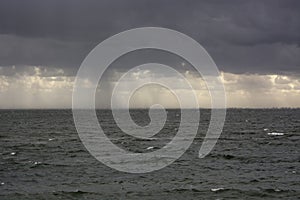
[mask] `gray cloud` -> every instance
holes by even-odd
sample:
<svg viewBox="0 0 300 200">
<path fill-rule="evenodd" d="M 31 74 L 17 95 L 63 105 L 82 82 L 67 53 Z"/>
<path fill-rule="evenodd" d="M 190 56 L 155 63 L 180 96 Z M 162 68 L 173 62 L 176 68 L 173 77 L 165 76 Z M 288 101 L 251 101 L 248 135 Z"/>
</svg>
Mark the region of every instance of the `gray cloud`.
<svg viewBox="0 0 300 200">
<path fill-rule="evenodd" d="M 62 68 L 74 75 L 84 57 L 93 47 L 106 38 L 121 31 L 136 27 L 147 26 L 159 26 L 178 30 L 194 38 L 207 49 L 221 70 L 234 73 L 285 74 L 300 74 L 300 2 L 296 0 L 264 0 L 242 1 L 233 0 L 229 1 L 176 1 L 164 0 L 160 1 L 140 0 L 121 1 L 123 0 L 110 1 L 48 0 L 44 1 L 34 0 L 23 1 L 3 0 L 0 4 L 0 66 L 23 65 L 38 65 L 58 68 Z"/>
</svg>

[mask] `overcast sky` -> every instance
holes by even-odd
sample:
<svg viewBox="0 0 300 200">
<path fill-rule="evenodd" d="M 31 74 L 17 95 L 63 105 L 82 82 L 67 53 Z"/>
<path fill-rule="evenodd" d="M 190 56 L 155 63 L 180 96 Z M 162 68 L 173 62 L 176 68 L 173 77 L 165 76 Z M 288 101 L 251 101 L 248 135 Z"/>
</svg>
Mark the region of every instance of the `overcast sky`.
<svg viewBox="0 0 300 200">
<path fill-rule="evenodd" d="M 110 36 L 131 28 L 151 26 L 170 28 L 184 33 L 193 38 L 204 46 L 216 63 L 221 72 L 227 92 L 229 107 L 300 107 L 300 0 L 234 0 L 218 1 L 212 0 L 206 1 L 196 0 L 192 1 L 186 0 L 182 1 L 166 0 L 101 0 L 97 1 L 81 0 L 28 0 L 24 1 L 12 0 L 1 0 L 0 8 L 0 108 L 39 108 L 70 107 L 73 81 L 80 64 L 88 53 L 99 43 Z M 119 62 L 114 73 L 124 70 L 132 59 L 143 60 L 148 57 L 146 53 L 123 59 L 125 63 Z M 175 60 L 167 62 L 175 67 L 182 62 Z M 153 96 L 150 90 L 145 91 L 144 96 Z M 137 106 L 144 106 L 145 99 L 141 99 Z M 190 78 L 193 82 L 198 78 Z M 204 93 L 200 98 L 205 99 Z"/>
</svg>

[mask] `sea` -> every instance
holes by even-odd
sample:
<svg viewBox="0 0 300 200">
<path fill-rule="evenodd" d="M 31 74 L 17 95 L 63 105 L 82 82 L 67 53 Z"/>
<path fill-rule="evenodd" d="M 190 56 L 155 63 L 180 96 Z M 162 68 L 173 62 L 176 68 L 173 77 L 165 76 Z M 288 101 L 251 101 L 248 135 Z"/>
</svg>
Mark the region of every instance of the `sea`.
<svg viewBox="0 0 300 200">
<path fill-rule="evenodd" d="M 197 135 L 188 149 L 179 159 L 162 169 L 152 172 L 135 174 L 118 171 L 107 166 L 95 159 L 87 150 L 81 141 L 74 125 L 72 110 L 0 110 L 0 199 L 138 199 L 247 199 L 300 199 L 300 109 L 286 109 L 228 109 L 225 124 L 221 135 L 213 150 L 206 157 L 199 159 L 198 153 L 207 130 L 210 118 L 211 110 L 207 109 L 200 109 L 201 116 Z M 144 153 L 162 148 L 175 137 L 180 121 L 180 110 L 174 109 L 167 109 L 167 120 L 162 130 L 157 134 L 153 140 L 145 140 L 126 135 L 116 124 L 112 116 L 111 110 L 97 110 L 98 120 L 108 138 L 119 147 L 127 151 Z M 131 109 L 130 113 L 132 118 L 137 124 L 144 126 L 148 124 L 150 120 L 147 109 Z"/>
</svg>

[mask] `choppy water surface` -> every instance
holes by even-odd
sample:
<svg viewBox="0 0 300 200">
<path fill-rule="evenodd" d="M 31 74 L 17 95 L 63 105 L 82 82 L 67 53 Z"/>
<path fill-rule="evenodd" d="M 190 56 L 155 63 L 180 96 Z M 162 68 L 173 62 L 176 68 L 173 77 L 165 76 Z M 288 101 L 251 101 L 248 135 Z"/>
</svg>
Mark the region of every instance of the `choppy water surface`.
<svg viewBox="0 0 300 200">
<path fill-rule="evenodd" d="M 198 152 L 207 129 L 210 115 L 210 110 L 201 110 L 201 118 L 198 135 L 189 149 L 182 157 L 169 166 L 161 170 L 145 174 L 131 174 L 119 172 L 109 168 L 98 161 L 89 154 L 81 142 L 75 129 L 71 110 L 0 110 L 0 154 L 0 199 L 146 199 L 295 199 L 300 198 L 300 109 L 228 109 L 225 126 L 222 135 L 214 149 L 205 159 L 198 159 Z M 109 110 L 99 110 L 98 114 L 101 126 L 115 144 L 127 150 L 138 152 L 146 152 L 161 148 L 170 141 L 176 132 L 180 118 L 180 110 L 169 110 L 167 123 L 161 132 L 157 135 L 155 140 L 148 141 L 134 138 L 123 133 L 116 127 Z M 132 117 L 139 125 L 146 125 L 149 121 L 147 110 L 132 110 Z"/>
</svg>

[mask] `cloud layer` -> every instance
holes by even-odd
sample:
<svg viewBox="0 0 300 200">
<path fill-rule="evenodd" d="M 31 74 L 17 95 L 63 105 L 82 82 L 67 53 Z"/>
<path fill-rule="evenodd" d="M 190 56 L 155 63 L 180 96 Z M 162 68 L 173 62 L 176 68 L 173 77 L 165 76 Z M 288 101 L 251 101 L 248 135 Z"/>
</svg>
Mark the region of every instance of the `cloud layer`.
<svg viewBox="0 0 300 200">
<path fill-rule="evenodd" d="M 70 76 L 65 76 L 61 69 L 53 69 L 61 76 L 50 76 L 54 73 L 46 70 L 40 67 L 27 67 L 28 69 L 23 72 L 17 72 L 10 76 L 0 75 L 0 95 L 1 101 L 0 108 L 70 108 L 72 100 L 72 93 L 74 77 Z M 299 79 L 292 76 L 248 74 L 240 75 L 222 72 L 221 75 L 225 85 L 228 107 L 300 107 L 300 83 Z M 178 103 L 175 97 L 171 92 L 164 88 L 156 85 L 148 85 L 141 88 L 135 92 L 131 99 L 131 106 L 142 108 L 149 107 L 154 104 L 160 104 L 170 108 L 178 107 Z M 183 74 L 195 90 L 200 107 L 210 107 L 210 98 L 204 82 L 200 77 L 195 76 L 187 71 Z M 109 108 L 110 99 L 106 97 L 117 83 L 113 77 L 111 80 L 106 80 L 100 86 L 96 95 L 96 104 L 98 108 Z M 120 84 L 125 86 L 130 84 L 134 81 L 137 82 L 146 77 L 150 76 L 155 80 L 163 79 L 170 84 L 175 84 L 179 81 L 171 77 L 166 77 L 148 72 L 142 71 L 138 71 L 133 73 L 129 74 L 129 78 Z M 122 95 L 128 92 L 125 87 L 118 95 L 120 108 L 127 103 L 122 100 Z M 181 84 L 178 83 L 175 87 L 177 91 L 184 94 L 192 91 L 181 88 Z M 119 74 L 115 74 L 114 77 L 119 77 Z M 86 88 L 89 85 L 87 81 Z"/>
<path fill-rule="evenodd" d="M 0 8 L 0 108 L 66 108 L 71 106 L 72 85 L 77 71 L 85 56 L 100 42 L 113 35 L 132 28 L 150 26 L 164 27 L 176 30 L 186 34 L 198 41 L 208 52 L 212 57 L 222 73 L 222 77 L 226 88 L 229 107 L 300 107 L 299 85 L 300 69 L 300 0 L 255 0 L 247 1 L 233 0 L 227 1 L 207 0 L 187 0 L 183 1 L 163 0 L 158 1 L 146 0 L 131 0 L 127 1 L 119 0 L 103 0 L 99 1 L 89 0 L 82 1 L 78 0 L 29 0 L 25 1 L 11 0 L 1 0 Z M 182 65 L 183 61 L 169 54 L 158 52 L 146 51 L 129 55 L 122 59 L 117 60 L 106 74 L 103 81 L 104 86 L 98 95 L 99 107 L 108 107 L 107 99 L 100 99 L 106 96 L 105 92 L 109 93 L 122 73 L 134 66 L 149 62 L 156 62 L 169 65 L 183 73 L 197 90 L 198 99 L 203 107 L 209 107 L 209 97 L 204 85 L 188 64 Z M 176 107 L 176 102 L 168 91 L 154 87 L 142 89 L 136 93 L 132 101 L 135 107 L 147 107 L 156 100 L 168 107 Z M 164 78 L 171 82 L 176 82 L 170 76 L 156 78 Z"/>
<path fill-rule="evenodd" d="M 36 0 L 23 1 L 9 0 L 2 0 L 0 4 L 0 52 L 1 66 L 21 65 L 36 65 L 62 68 L 75 74 L 82 60 L 95 45 L 112 35 L 131 28 L 147 26 L 156 26 L 174 29 L 184 33 L 194 38 L 208 50 L 222 71 L 231 73 L 286 74 L 299 74 L 300 64 L 300 51 L 299 47 L 300 41 L 300 2 L 296 0 L 264 0 L 242 1 L 234 0 L 223 2 L 213 0 L 209 1 L 172 1 L 168 0 L 156 1 L 147 0 L 113 1 L 103 0 L 105 1 L 51 0 L 42 1 Z"/>
</svg>

